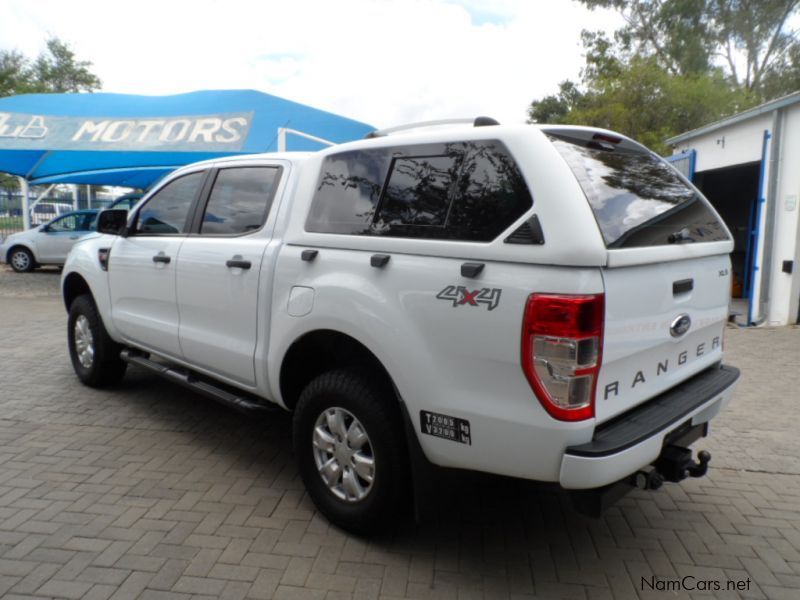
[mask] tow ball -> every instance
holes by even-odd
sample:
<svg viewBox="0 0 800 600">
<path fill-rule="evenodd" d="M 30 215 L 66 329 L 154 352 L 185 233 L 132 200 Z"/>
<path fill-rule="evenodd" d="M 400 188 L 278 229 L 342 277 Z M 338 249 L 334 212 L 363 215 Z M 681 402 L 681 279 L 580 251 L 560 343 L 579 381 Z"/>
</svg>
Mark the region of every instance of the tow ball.
<svg viewBox="0 0 800 600">
<path fill-rule="evenodd" d="M 678 446 L 666 446 L 654 464 L 643 469 L 634 474 L 632 483 L 635 487 L 645 490 L 657 490 L 663 485 L 664 481 L 679 482 L 689 477 L 701 477 L 706 474 L 711 457 L 710 453 L 706 451 L 699 451 L 697 461 L 692 460 L 692 453 L 690 449 Z"/>
<path fill-rule="evenodd" d="M 633 475 L 601 488 L 582 490 L 571 490 L 571 495 L 575 508 L 580 512 L 590 516 L 599 517 L 605 509 L 634 487 L 644 490 L 658 490 L 665 481 L 678 482 L 689 477 L 701 477 L 706 474 L 711 457 L 708 451 L 699 451 L 696 462 L 692 457 L 692 452 L 689 448 L 673 445 L 666 445 L 655 462 L 637 471 Z"/>
<path fill-rule="evenodd" d="M 706 451 L 699 451 L 697 457 L 697 461 L 693 460 L 692 455 L 692 451 L 688 448 L 677 446 L 666 446 L 659 457 L 654 464 L 656 471 L 663 476 L 665 480 L 673 482 L 678 482 L 689 477 L 699 478 L 706 475 L 711 457 L 710 453 Z"/>
</svg>

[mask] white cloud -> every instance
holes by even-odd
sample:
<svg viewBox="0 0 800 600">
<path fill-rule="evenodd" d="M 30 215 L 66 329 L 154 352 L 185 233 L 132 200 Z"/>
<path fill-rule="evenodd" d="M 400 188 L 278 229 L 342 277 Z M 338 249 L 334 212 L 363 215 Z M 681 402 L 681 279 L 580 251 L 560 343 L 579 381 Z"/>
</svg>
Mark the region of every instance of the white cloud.
<svg viewBox="0 0 800 600">
<path fill-rule="evenodd" d="M 195 0 L 187 3 L 144 0 L 123 3 L 104 0 L 0 0 L 0 39 L 4 48 L 15 47 L 32 56 L 40 51 L 48 34 L 70 42 L 79 57 L 94 61 L 93 70 L 102 78 L 104 91 L 146 94 L 167 94 L 202 89 L 248 88 L 263 91 L 384 127 L 411 121 L 486 114 L 505 122 L 524 122 L 526 106 L 533 99 L 554 91 L 560 80 L 577 77 L 581 62 L 580 29 L 612 29 L 620 23 L 616 16 L 606 11 L 588 11 L 579 4 L 562 0 L 298 0 L 292 2 L 232 0 Z"/>
</svg>

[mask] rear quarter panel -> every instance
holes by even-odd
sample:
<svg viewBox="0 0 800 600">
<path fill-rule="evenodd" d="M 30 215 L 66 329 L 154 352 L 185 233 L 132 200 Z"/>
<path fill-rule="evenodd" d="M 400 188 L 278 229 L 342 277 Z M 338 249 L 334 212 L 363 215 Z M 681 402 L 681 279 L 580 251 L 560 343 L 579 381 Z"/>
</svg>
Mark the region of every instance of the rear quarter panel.
<svg viewBox="0 0 800 600">
<path fill-rule="evenodd" d="M 276 281 L 270 356 L 283 357 L 291 344 L 305 333 L 323 328 L 351 335 L 370 349 L 386 367 L 409 411 L 421 445 L 430 460 L 444 466 L 468 468 L 540 480 L 557 480 L 564 447 L 590 438 L 593 423 L 569 424 L 553 420 L 542 408 L 526 380 L 520 362 L 522 317 L 526 300 L 531 292 L 596 293 L 603 291 L 599 269 L 574 269 L 489 262 L 477 279 L 465 278 L 459 273 L 463 259 L 394 254 L 385 268 L 370 267 L 371 252 L 321 247 L 314 262 L 304 262 L 299 258 L 304 246 L 284 246 L 276 265 Z M 468 444 L 422 434 L 419 411 L 423 410 L 468 420 L 471 430 Z M 313 308 L 305 317 L 291 317 L 287 310 L 291 288 L 296 285 L 314 289 Z M 269 363 L 272 397 L 280 398 L 279 383 L 280 359 Z M 455 291 L 462 285 L 476 302 L 464 301 L 464 293 Z M 493 307 L 491 301 L 476 301 L 485 288 L 484 296 L 498 299 Z"/>
</svg>

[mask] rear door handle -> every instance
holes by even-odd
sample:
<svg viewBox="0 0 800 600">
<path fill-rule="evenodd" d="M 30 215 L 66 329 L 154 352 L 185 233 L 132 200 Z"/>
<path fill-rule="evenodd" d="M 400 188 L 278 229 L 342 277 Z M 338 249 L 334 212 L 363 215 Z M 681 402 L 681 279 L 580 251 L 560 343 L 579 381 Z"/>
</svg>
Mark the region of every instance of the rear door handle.
<svg viewBox="0 0 800 600">
<path fill-rule="evenodd" d="M 79 239 L 80 236 L 79 235 L 69 236 L 70 241 L 71 240 L 75 240 Z"/>
<path fill-rule="evenodd" d="M 152 261 L 155 263 L 162 263 L 167 264 L 171 262 L 171 257 L 163 255 L 164 254 L 160 254 L 152 257 Z"/>
<path fill-rule="evenodd" d="M 251 269 L 251 262 L 246 260 L 234 259 L 226 261 L 226 265 L 228 268 L 232 268 Z"/>
</svg>

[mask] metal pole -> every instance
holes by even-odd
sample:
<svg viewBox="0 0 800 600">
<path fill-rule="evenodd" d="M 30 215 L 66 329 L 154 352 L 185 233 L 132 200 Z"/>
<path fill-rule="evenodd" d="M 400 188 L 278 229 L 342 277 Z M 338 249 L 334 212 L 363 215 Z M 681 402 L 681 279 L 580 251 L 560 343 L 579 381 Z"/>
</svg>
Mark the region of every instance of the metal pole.
<svg viewBox="0 0 800 600">
<path fill-rule="evenodd" d="M 51 185 L 38 195 L 34 201 L 30 206 L 32 210 L 44 199 L 48 196 L 55 186 L 55 184 L 51 184 Z"/>
<path fill-rule="evenodd" d="M 296 130 L 289 128 L 278 128 L 278 152 L 285 152 L 287 143 L 287 134 L 292 134 L 328 146 L 336 146 L 335 142 Z"/>
<path fill-rule="evenodd" d="M 72 189 L 73 206 L 73 210 L 78 210 L 78 185 L 74 183 L 71 187 Z"/>
<path fill-rule="evenodd" d="M 778 202 L 778 179 L 782 160 L 781 149 L 783 122 L 783 111 L 778 109 L 773 112 L 772 129 L 772 136 L 769 154 L 769 163 L 764 231 L 763 258 L 761 262 L 761 290 L 758 309 L 762 321 L 770 321 L 771 283 L 772 278 L 774 245 L 777 235 L 776 211 Z"/>
<path fill-rule="evenodd" d="M 29 188 L 27 179 L 22 177 L 18 177 L 20 185 L 20 189 L 22 196 L 21 205 L 23 224 L 24 231 L 31 228 L 31 222 L 29 208 Z"/>
<path fill-rule="evenodd" d="M 278 152 L 286 152 L 286 128 L 278 128 L 278 141 L 277 148 Z"/>
<path fill-rule="evenodd" d="M 278 131 L 278 147 L 282 153 L 286 151 L 286 134 L 289 133 L 304 138 L 313 142 L 318 142 L 327 146 L 335 146 L 337 142 L 333 142 L 324 138 L 318 137 L 309 133 L 305 133 L 296 129 L 290 129 L 287 127 L 281 127 Z"/>
<path fill-rule="evenodd" d="M 90 209 L 92 208 L 91 187 L 92 186 L 87 184 L 86 186 L 87 202 L 87 208 Z"/>
<path fill-rule="evenodd" d="M 760 286 L 763 258 L 760 251 L 760 245 L 762 238 L 761 229 L 765 204 L 767 200 L 766 179 L 768 167 L 768 158 L 770 150 L 769 141 L 772 135 L 768 130 L 764 130 L 763 135 L 761 161 L 761 165 L 759 174 L 758 195 L 755 217 L 755 221 L 751 269 L 752 273 L 748 298 L 748 305 L 747 326 L 757 325 L 761 323 L 761 317 L 760 312 L 756 312 L 757 305 L 760 305 L 761 284 Z"/>
</svg>

